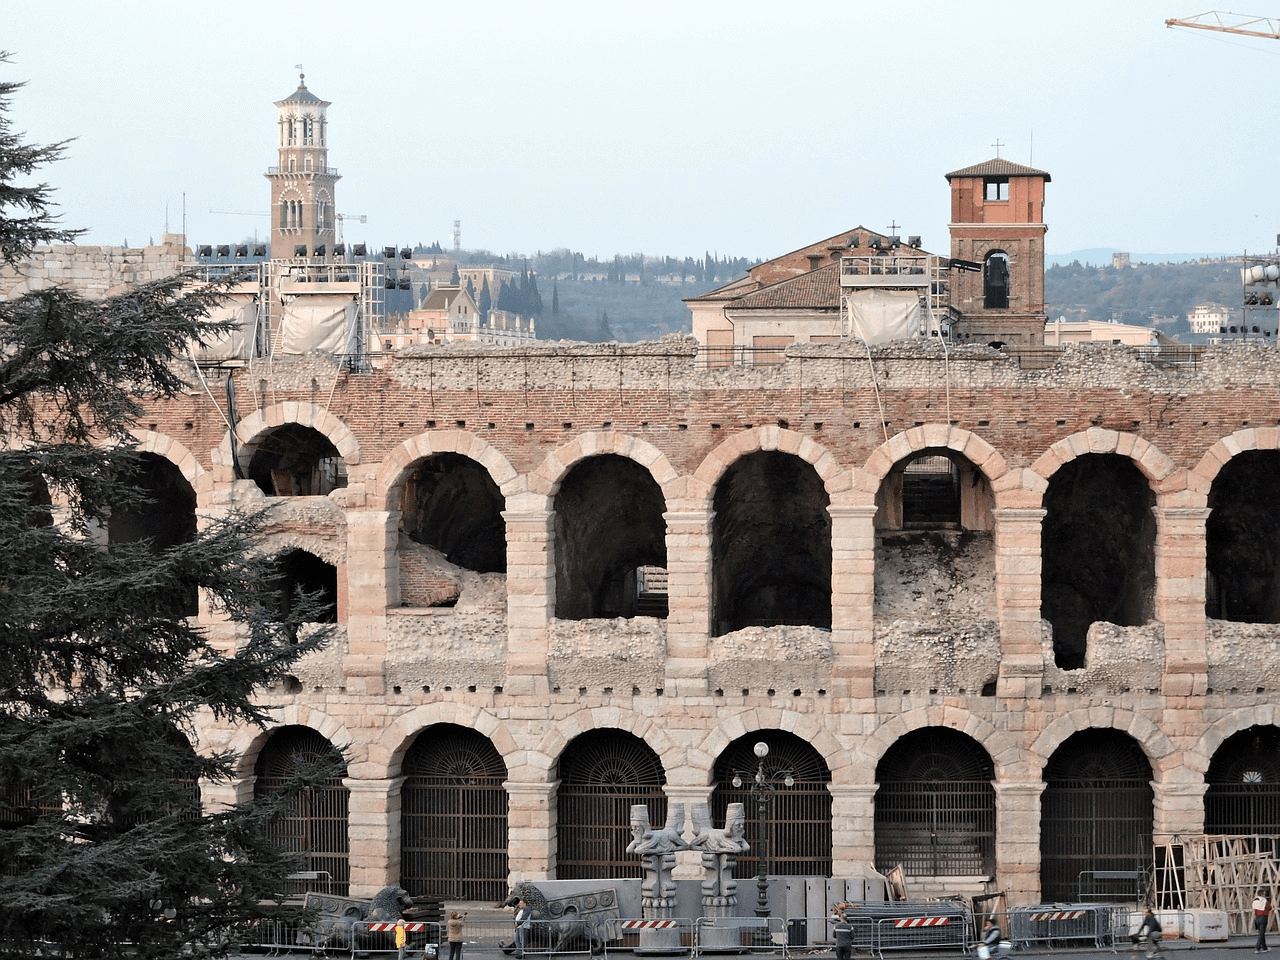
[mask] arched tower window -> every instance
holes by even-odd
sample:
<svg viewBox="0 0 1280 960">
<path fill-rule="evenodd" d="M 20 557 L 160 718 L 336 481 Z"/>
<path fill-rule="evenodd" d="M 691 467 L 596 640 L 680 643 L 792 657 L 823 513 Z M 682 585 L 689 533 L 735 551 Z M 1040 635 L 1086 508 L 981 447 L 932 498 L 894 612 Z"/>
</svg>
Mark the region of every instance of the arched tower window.
<svg viewBox="0 0 1280 960">
<path fill-rule="evenodd" d="M 992 251 L 985 257 L 983 270 L 984 282 L 984 309 L 998 309 L 1009 308 L 1010 273 L 1008 255 L 1002 251 Z"/>
</svg>

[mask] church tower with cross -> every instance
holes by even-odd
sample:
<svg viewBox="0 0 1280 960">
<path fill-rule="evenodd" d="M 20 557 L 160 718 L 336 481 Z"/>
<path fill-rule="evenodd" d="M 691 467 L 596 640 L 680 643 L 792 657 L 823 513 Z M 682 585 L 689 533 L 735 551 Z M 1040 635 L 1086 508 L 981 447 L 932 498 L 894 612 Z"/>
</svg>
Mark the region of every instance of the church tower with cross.
<svg viewBox="0 0 1280 960">
<path fill-rule="evenodd" d="M 956 337 L 965 342 L 1000 344 L 1019 349 L 1043 347 L 1046 317 L 1044 298 L 1045 223 L 1043 214 L 1045 186 L 1050 180 L 1049 173 L 998 157 L 999 143 L 996 158 L 946 174 L 951 190 L 950 244 L 953 267 L 951 274 L 951 304 L 961 315 L 955 326 Z"/>
<path fill-rule="evenodd" d="M 271 256 L 276 259 L 300 257 L 327 259 L 332 256 L 335 239 L 335 191 L 339 173 L 327 162 L 327 128 L 326 109 L 330 104 L 311 93 L 305 85 L 305 75 L 300 73 L 299 87 L 288 97 L 275 103 L 278 113 L 278 163 L 265 174 L 271 185 Z"/>
</svg>

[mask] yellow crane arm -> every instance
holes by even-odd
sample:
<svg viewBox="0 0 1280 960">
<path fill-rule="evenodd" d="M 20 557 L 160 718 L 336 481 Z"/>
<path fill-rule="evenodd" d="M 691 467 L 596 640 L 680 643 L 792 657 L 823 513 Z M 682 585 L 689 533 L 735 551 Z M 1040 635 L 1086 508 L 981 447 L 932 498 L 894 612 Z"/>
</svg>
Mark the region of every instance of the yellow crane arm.
<svg viewBox="0 0 1280 960">
<path fill-rule="evenodd" d="M 1280 39 L 1280 20 L 1213 11 L 1182 19 L 1169 19 L 1165 21 L 1167 27 L 1184 27 L 1265 38 Z"/>
</svg>

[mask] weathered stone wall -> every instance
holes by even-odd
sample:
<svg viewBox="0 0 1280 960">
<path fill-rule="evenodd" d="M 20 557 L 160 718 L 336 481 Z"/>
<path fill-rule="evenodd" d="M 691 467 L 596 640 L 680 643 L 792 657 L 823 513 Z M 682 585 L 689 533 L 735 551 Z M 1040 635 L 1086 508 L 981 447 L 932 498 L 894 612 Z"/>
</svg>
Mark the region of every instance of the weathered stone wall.
<svg viewBox="0 0 1280 960">
<path fill-rule="evenodd" d="M 185 248 L 183 236 L 166 234 L 160 246 L 132 247 L 60 245 L 37 248 L 29 258 L 15 266 L 0 264 L 0 299 L 7 299 L 51 286 L 67 286 L 92 299 L 123 291 L 135 285 L 164 279 L 175 275 L 191 262 L 191 251 Z"/>
</svg>

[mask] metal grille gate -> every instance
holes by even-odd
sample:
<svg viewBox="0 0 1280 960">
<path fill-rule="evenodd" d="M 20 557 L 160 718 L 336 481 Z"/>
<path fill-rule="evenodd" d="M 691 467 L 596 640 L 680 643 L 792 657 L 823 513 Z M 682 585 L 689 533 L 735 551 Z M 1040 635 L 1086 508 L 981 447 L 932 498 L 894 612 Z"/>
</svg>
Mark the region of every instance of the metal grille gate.
<svg viewBox="0 0 1280 960">
<path fill-rule="evenodd" d="M 271 839 L 282 848 L 305 855 L 306 871 L 327 875 L 330 880 L 328 892 L 346 896 L 350 876 L 348 828 L 349 793 L 339 776 L 320 784 L 297 789 L 289 799 L 287 812 L 271 824 Z M 287 727 L 274 734 L 263 749 L 256 766 L 255 797 L 296 789 L 296 780 L 291 775 L 295 756 L 307 760 L 338 757 L 338 751 L 318 732 L 302 727 Z"/>
<path fill-rule="evenodd" d="M 557 794 L 558 814 L 558 840 L 557 879 L 591 879 L 640 877 L 641 859 L 625 850 L 633 838 L 630 829 L 630 805 L 647 803 L 651 822 L 660 823 L 666 820 L 665 775 L 658 757 L 642 740 L 621 731 L 604 730 L 585 733 L 571 743 L 560 760 L 561 783 Z"/>
<path fill-rule="evenodd" d="M 1205 798 L 1205 833 L 1216 835 L 1280 834 L 1280 729 L 1270 725 L 1258 725 L 1239 732 L 1228 738 L 1215 753 L 1206 775 L 1208 786 Z"/>
<path fill-rule="evenodd" d="M 405 782 L 401 791 L 401 885 L 413 896 L 433 896 L 462 900 L 501 900 L 507 895 L 508 859 L 508 797 L 503 785 L 507 775 L 505 764 L 491 742 L 477 732 L 449 724 L 421 733 L 406 755 L 404 764 Z"/>
</svg>

